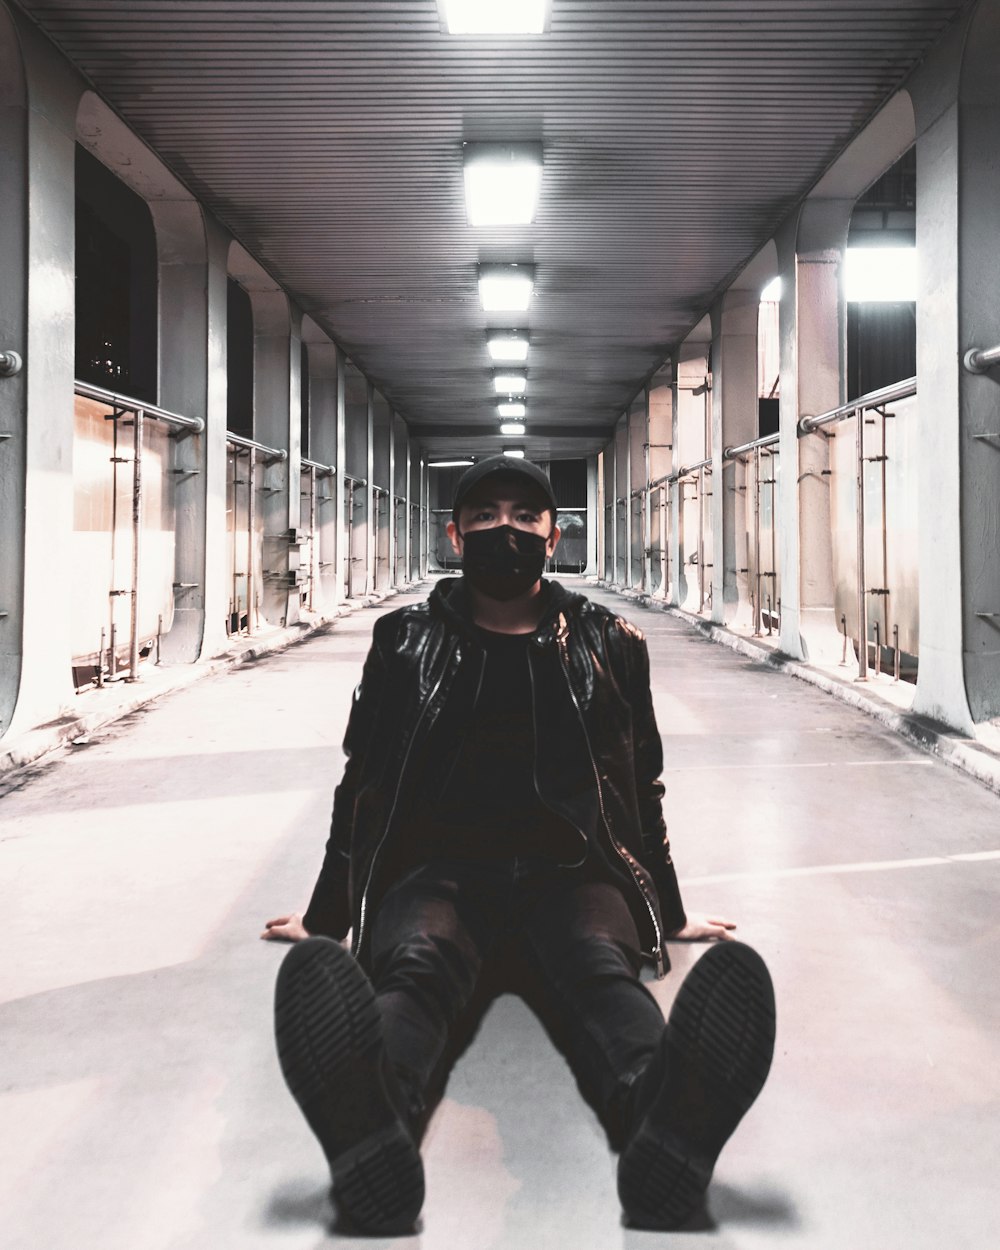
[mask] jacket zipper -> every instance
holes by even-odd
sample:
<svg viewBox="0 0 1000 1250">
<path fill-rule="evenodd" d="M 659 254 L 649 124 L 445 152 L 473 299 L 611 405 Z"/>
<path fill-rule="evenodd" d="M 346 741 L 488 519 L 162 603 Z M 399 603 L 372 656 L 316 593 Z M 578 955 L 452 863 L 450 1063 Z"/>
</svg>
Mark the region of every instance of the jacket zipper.
<svg viewBox="0 0 1000 1250">
<path fill-rule="evenodd" d="M 611 831 L 604 806 L 599 774 L 585 721 L 561 651 L 556 643 L 561 667 L 581 726 L 595 778 L 602 821 L 611 844 L 627 869 L 649 913 L 654 932 L 655 946 L 651 953 L 655 963 L 657 979 L 663 979 L 665 975 L 665 964 L 662 943 L 662 934 L 653 907 L 642 888 L 641 884 L 630 863 Z"/>
<path fill-rule="evenodd" d="M 472 706 L 473 713 L 478 705 L 478 701 L 481 693 L 486 668 L 487 656 L 484 650 L 480 670 Z M 461 756 L 461 749 L 456 754 L 448 773 L 441 786 L 440 791 L 441 798 L 446 795 L 456 768 Z"/>
<path fill-rule="evenodd" d="M 393 800 L 383 834 L 374 852 L 362 896 L 357 935 L 354 944 L 354 952 L 360 955 L 365 926 L 368 897 L 377 860 L 389 834 L 401 791 L 403 780 L 412 750 L 422 724 L 444 679 L 448 666 L 458 646 L 458 638 L 453 643 L 440 675 L 433 689 L 425 702 L 407 747 L 401 767 Z"/>
</svg>

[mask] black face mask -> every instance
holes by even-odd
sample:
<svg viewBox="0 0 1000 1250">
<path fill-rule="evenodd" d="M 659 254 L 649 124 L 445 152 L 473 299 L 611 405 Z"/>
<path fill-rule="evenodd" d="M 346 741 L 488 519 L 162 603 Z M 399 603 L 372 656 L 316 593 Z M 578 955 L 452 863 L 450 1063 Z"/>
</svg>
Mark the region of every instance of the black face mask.
<svg viewBox="0 0 1000 1250">
<path fill-rule="evenodd" d="M 520 530 L 507 524 L 480 530 L 474 530 L 463 535 L 462 569 L 465 576 L 474 588 L 490 598 L 502 601 L 510 600 L 524 593 L 540 579 L 547 553 L 547 539 L 541 535 Z"/>
</svg>

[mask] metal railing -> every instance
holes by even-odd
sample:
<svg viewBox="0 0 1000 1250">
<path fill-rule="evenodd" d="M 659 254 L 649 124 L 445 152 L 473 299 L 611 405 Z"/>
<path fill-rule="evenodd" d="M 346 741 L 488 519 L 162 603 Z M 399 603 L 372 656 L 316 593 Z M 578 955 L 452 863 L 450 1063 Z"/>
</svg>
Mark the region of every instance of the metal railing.
<svg viewBox="0 0 1000 1250">
<path fill-rule="evenodd" d="M 856 421 L 854 458 L 856 547 L 856 589 L 858 644 L 858 679 L 867 681 L 869 673 L 869 650 L 874 647 L 876 676 L 881 672 L 882 646 L 889 647 L 889 545 L 887 515 L 887 420 L 895 415 L 886 411 L 888 404 L 915 396 L 917 392 L 917 379 L 913 377 L 869 393 L 820 416 L 805 418 L 799 423 L 800 432 L 807 434 L 820 430 L 826 426 L 852 419 Z M 881 586 L 868 587 L 866 539 L 867 531 L 865 488 L 865 464 L 879 466 Z M 866 422 L 864 415 L 875 411 L 881 419 L 881 437 L 878 453 L 866 456 L 865 436 Z M 874 642 L 869 640 L 869 600 L 876 596 L 884 606 L 884 622 L 876 622 Z M 893 652 L 894 677 L 898 681 L 900 673 L 899 623 L 893 627 L 891 648 Z M 847 621 L 842 617 L 841 624 L 844 637 L 844 656 L 842 662 L 846 663 Z"/>
<path fill-rule="evenodd" d="M 309 483 L 308 490 L 300 491 L 300 498 L 308 498 L 307 561 L 305 604 L 306 608 L 311 611 L 315 610 L 316 592 L 320 571 L 324 564 L 321 558 L 318 524 L 318 507 L 329 502 L 333 497 L 329 495 L 320 496 L 318 492 L 319 479 L 332 476 L 336 473 L 335 466 L 327 465 L 303 457 L 300 462 Z"/>
<path fill-rule="evenodd" d="M 233 490 L 233 579 L 231 616 L 236 617 L 236 629 L 232 632 L 240 632 L 239 617 L 238 571 L 236 556 L 237 528 L 236 522 L 237 486 L 246 485 L 246 570 L 245 574 L 246 606 L 246 635 L 253 635 L 259 613 L 259 589 L 255 575 L 255 557 L 257 545 L 256 484 L 258 461 L 264 465 L 288 460 L 288 450 L 273 447 L 227 430 L 226 443 L 234 449 L 232 486 Z M 240 479 L 238 463 L 239 456 L 246 454 L 246 478 Z"/>
<path fill-rule="evenodd" d="M 801 418 L 798 425 L 800 435 L 812 433 L 827 425 L 850 419 L 860 410 L 869 410 L 900 399 L 907 398 L 915 394 L 917 381 L 915 376 L 868 393 L 848 403 L 816 416 L 809 416 Z"/>
<path fill-rule="evenodd" d="M 127 591 L 111 586 L 109 593 L 110 610 L 109 629 L 109 677 L 117 677 L 117 626 L 114 609 L 114 599 L 127 595 L 130 599 L 128 681 L 138 680 L 140 596 L 140 576 L 142 565 L 142 529 L 144 434 L 146 420 L 154 420 L 170 426 L 177 436 L 203 433 L 205 426 L 204 421 L 167 410 L 141 399 L 79 380 L 74 380 L 74 394 L 112 409 L 106 419 L 113 421 L 111 534 L 111 561 L 113 581 L 117 527 L 117 474 L 119 464 L 129 463 L 127 459 L 118 455 L 118 438 L 119 422 L 131 415 L 132 420 L 131 549 L 131 566 L 130 587 Z M 105 633 L 102 627 L 97 664 L 97 685 L 104 686 Z M 161 613 L 157 631 L 158 651 L 162 617 Z"/>
<path fill-rule="evenodd" d="M 706 478 L 712 475 L 712 457 L 710 456 L 683 466 L 679 469 L 661 477 L 650 483 L 650 490 L 664 483 L 672 487 L 676 486 L 680 493 L 680 506 L 683 514 L 686 505 L 696 499 L 698 504 L 697 521 L 697 538 L 692 552 L 688 553 L 688 543 L 684 543 L 686 563 L 698 570 L 698 614 L 711 604 L 711 582 L 706 580 L 705 570 L 712 567 L 712 563 L 706 560 L 706 537 L 709 519 L 706 515 L 705 500 L 711 497 L 711 492 L 706 487 Z M 684 488 L 689 485 L 695 486 L 695 496 L 685 499 Z M 681 521 L 683 533 L 683 515 Z"/>
<path fill-rule="evenodd" d="M 746 515 L 747 541 L 747 565 L 744 571 L 748 578 L 754 636 L 772 635 L 780 621 L 780 606 L 777 531 L 778 500 L 777 487 L 777 465 L 779 434 L 773 433 L 739 445 L 723 448 L 723 460 L 738 461 L 744 468 L 744 483 L 737 488 L 750 498 Z"/>
<path fill-rule="evenodd" d="M 979 374 L 985 372 L 1000 363 L 1000 344 L 991 348 L 985 349 L 970 348 L 965 354 L 963 361 L 965 368 L 970 372 Z"/>
<path fill-rule="evenodd" d="M 669 513 L 671 486 L 668 476 L 663 476 L 648 484 L 641 492 L 643 504 L 643 564 L 642 585 L 644 592 L 663 598 L 667 598 L 670 581 L 669 542 Z M 658 572 L 658 580 L 654 579 L 654 566 Z M 654 515 L 656 519 L 654 540 Z M 654 505 L 654 496 L 659 496 Z"/>
<path fill-rule="evenodd" d="M 162 421 L 175 427 L 196 434 L 204 433 L 205 423 L 201 418 L 194 418 L 175 413 L 132 396 L 121 394 L 77 379 L 74 383 L 74 394 L 101 402 L 125 412 L 142 412 L 144 419 L 153 419 Z"/>
</svg>

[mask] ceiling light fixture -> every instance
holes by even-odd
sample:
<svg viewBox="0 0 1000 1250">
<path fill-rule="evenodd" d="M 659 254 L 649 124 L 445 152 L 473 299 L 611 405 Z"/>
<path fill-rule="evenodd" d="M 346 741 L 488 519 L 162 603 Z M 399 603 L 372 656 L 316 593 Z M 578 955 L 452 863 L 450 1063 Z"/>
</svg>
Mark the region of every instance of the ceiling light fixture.
<svg viewBox="0 0 1000 1250">
<path fill-rule="evenodd" d="M 526 407 L 523 402 L 502 402 L 498 404 L 498 412 L 501 417 L 508 418 L 523 418 L 526 414 Z"/>
<path fill-rule="evenodd" d="M 503 422 L 500 427 L 500 434 L 506 436 L 516 436 L 525 434 L 525 425 L 521 422 Z"/>
<path fill-rule="evenodd" d="M 526 389 L 526 378 L 524 374 L 513 373 L 507 374 L 499 373 L 494 375 L 494 387 L 497 394 L 515 395 L 524 393 Z"/>
<path fill-rule="evenodd" d="M 428 462 L 428 468 L 440 468 L 463 467 L 471 466 L 476 462 L 470 458 L 464 458 L 458 459 L 454 459 Z"/>
<path fill-rule="evenodd" d="M 449 34 L 544 34 L 547 8 L 546 0 L 442 0 L 442 6 Z"/>
<path fill-rule="evenodd" d="M 498 225 L 529 225 L 534 218 L 542 172 L 542 149 L 540 143 L 504 143 L 465 143 L 464 150 L 464 172 L 467 218 L 472 226 Z"/>
<path fill-rule="evenodd" d="M 531 266 L 511 264 L 507 265 L 480 265 L 478 282 L 481 303 L 484 311 L 525 311 L 529 306 L 533 289 L 533 277 Z"/>
<path fill-rule="evenodd" d="M 500 361 L 522 362 L 527 359 L 528 349 L 528 339 L 519 335 L 491 335 L 487 341 L 488 350 L 493 360 Z"/>
<path fill-rule="evenodd" d="M 525 449 L 522 447 L 508 447 L 504 449 L 504 453 L 507 457 L 519 459 L 525 457 Z"/>
</svg>

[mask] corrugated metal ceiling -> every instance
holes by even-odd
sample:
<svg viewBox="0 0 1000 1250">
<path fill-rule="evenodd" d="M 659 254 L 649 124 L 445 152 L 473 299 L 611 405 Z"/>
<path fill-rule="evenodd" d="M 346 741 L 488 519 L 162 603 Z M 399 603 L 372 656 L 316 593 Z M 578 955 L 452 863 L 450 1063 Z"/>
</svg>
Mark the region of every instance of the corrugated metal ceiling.
<svg viewBox="0 0 1000 1250">
<path fill-rule="evenodd" d="M 752 253 L 963 7 L 961 3 L 701 0 L 552 0 L 549 32 L 532 37 L 452 37 L 444 33 L 435 0 L 215 2 L 180 0 L 23 0 L 21 6 L 88 76 L 102 95 L 353 357 L 407 420 L 425 429 L 435 451 L 457 440 L 463 449 L 485 451 L 497 426 L 484 331 L 489 323 L 529 329 L 529 453 L 596 447 L 643 381 L 703 312 L 712 291 Z M 544 143 L 544 178 L 536 222 L 518 229 L 470 228 L 464 217 L 462 140 L 534 139 Z M 528 315 L 487 317 L 477 303 L 476 264 L 481 261 L 534 261 L 537 287 Z"/>
</svg>

